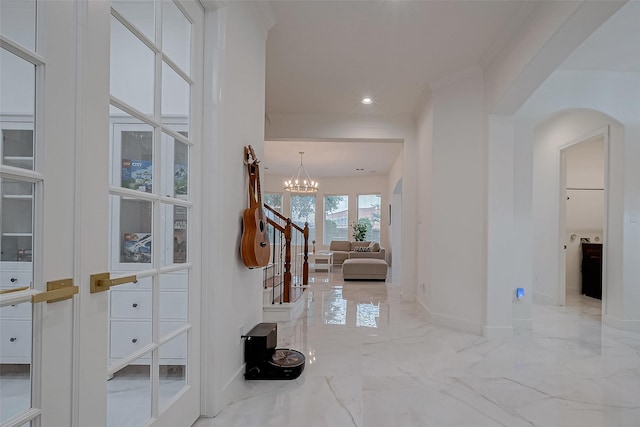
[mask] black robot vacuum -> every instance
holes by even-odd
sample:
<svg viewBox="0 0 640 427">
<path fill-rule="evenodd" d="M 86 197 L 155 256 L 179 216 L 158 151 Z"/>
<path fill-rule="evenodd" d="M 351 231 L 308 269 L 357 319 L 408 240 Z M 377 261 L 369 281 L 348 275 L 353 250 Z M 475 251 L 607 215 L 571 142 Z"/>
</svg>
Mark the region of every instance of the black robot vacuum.
<svg viewBox="0 0 640 427">
<path fill-rule="evenodd" d="M 277 341 L 277 323 L 260 323 L 253 328 L 247 335 L 242 335 L 245 340 L 245 360 L 246 364 L 245 379 L 250 380 L 290 380 L 299 377 L 304 370 L 305 358 L 301 352 L 290 349 L 276 349 Z"/>
</svg>

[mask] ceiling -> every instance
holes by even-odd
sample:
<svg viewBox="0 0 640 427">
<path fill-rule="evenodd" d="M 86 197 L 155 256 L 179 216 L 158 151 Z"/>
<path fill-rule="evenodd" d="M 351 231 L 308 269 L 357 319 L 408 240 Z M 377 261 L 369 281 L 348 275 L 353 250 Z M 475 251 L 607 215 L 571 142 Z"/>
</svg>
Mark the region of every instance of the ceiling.
<svg viewBox="0 0 640 427">
<path fill-rule="evenodd" d="M 276 23 L 269 31 L 267 42 L 266 69 L 266 113 L 397 114 L 414 114 L 429 84 L 449 74 L 480 63 L 501 40 L 519 10 L 527 1 L 399 1 L 395 0 L 339 1 L 314 0 L 304 1 L 272 0 L 270 4 Z M 367 106 L 360 102 L 363 96 L 370 96 L 375 102 Z"/>
<path fill-rule="evenodd" d="M 276 22 L 268 34 L 266 57 L 266 114 L 289 113 L 379 115 L 416 115 L 423 104 L 429 85 L 446 76 L 471 66 L 487 64 L 532 9 L 532 1 L 451 0 L 447 1 L 353 0 L 348 1 L 314 0 L 301 1 L 271 0 L 270 5 Z M 290 176 L 300 163 L 298 151 L 304 151 L 304 166 L 313 178 L 362 175 L 356 168 L 365 168 L 364 174 L 387 174 L 400 153 L 402 144 L 396 141 L 303 141 L 265 141 L 264 165 L 267 174 Z M 629 2 L 570 56 L 561 68 L 568 69 L 640 71 L 640 24 L 640 2 Z M 372 97 L 373 105 L 363 105 L 360 101 L 365 96 Z"/>
<path fill-rule="evenodd" d="M 482 62 L 494 51 L 516 15 L 526 2 L 520 1 L 399 1 L 395 0 L 339 1 L 316 0 L 302 1 L 274 0 L 269 2 L 276 22 L 268 34 L 266 58 L 266 113 L 355 114 L 380 115 L 414 115 L 423 103 L 430 83 L 457 71 Z M 303 164 L 312 178 L 387 174 L 402 151 L 402 144 L 397 141 L 287 141 L 266 141 L 263 165 L 266 174 L 285 176 L 292 175 L 300 163 L 298 151 L 304 151 Z M 370 105 L 362 105 L 361 98 L 368 95 L 375 101 Z"/>
<path fill-rule="evenodd" d="M 394 142 L 384 141 L 369 142 L 361 141 L 265 141 L 265 160 L 261 163 L 266 174 L 283 176 L 289 178 L 295 173 L 300 163 L 300 151 L 304 152 L 302 159 L 304 168 L 312 179 L 332 177 L 347 177 L 381 175 L 387 175 L 393 164 L 402 151 L 402 144 L 399 140 Z"/>
</svg>

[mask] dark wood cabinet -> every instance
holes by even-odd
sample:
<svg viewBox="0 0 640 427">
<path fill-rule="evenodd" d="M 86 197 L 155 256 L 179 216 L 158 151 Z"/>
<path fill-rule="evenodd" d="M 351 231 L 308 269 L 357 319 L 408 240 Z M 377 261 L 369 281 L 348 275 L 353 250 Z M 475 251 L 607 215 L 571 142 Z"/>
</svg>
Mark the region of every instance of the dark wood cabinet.
<svg viewBox="0 0 640 427">
<path fill-rule="evenodd" d="M 582 279 L 582 294 L 593 298 L 602 299 L 602 244 L 590 243 L 582 243 L 582 261 L 581 265 Z"/>
</svg>

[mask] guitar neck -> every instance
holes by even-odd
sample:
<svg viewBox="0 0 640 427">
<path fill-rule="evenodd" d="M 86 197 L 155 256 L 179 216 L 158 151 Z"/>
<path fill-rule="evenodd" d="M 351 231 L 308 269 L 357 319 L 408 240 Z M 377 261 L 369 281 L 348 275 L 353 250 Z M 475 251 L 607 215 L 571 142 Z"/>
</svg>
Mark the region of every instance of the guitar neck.
<svg viewBox="0 0 640 427">
<path fill-rule="evenodd" d="M 257 164 L 256 167 L 256 173 L 257 193 L 257 197 L 258 203 L 261 209 L 263 208 L 262 204 L 261 189 L 259 171 Z"/>
</svg>

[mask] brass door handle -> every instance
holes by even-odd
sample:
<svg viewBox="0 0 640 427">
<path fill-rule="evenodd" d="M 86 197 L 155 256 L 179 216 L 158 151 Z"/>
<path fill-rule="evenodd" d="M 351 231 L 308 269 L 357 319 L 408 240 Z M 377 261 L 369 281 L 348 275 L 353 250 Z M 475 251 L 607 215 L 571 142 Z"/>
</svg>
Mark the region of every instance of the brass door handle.
<svg viewBox="0 0 640 427">
<path fill-rule="evenodd" d="M 110 287 L 124 284 L 129 283 L 137 283 L 137 277 L 134 275 L 122 277 L 114 279 L 110 279 L 110 273 L 101 273 L 99 274 L 95 274 L 90 276 L 90 292 L 94 293 L 106 291 L 110 289 Z"/>
<path fill-rule="evenodd" d="M 64 279 L 60 280 L 47 282 L 47 291 L 36 294 L 32 296 L 32 303 L 47 302 L 47 303 L 56 302 L 69 299 L 78 293 L 78 287 L 73 285 L 73 279 Z"/>
</svg>

